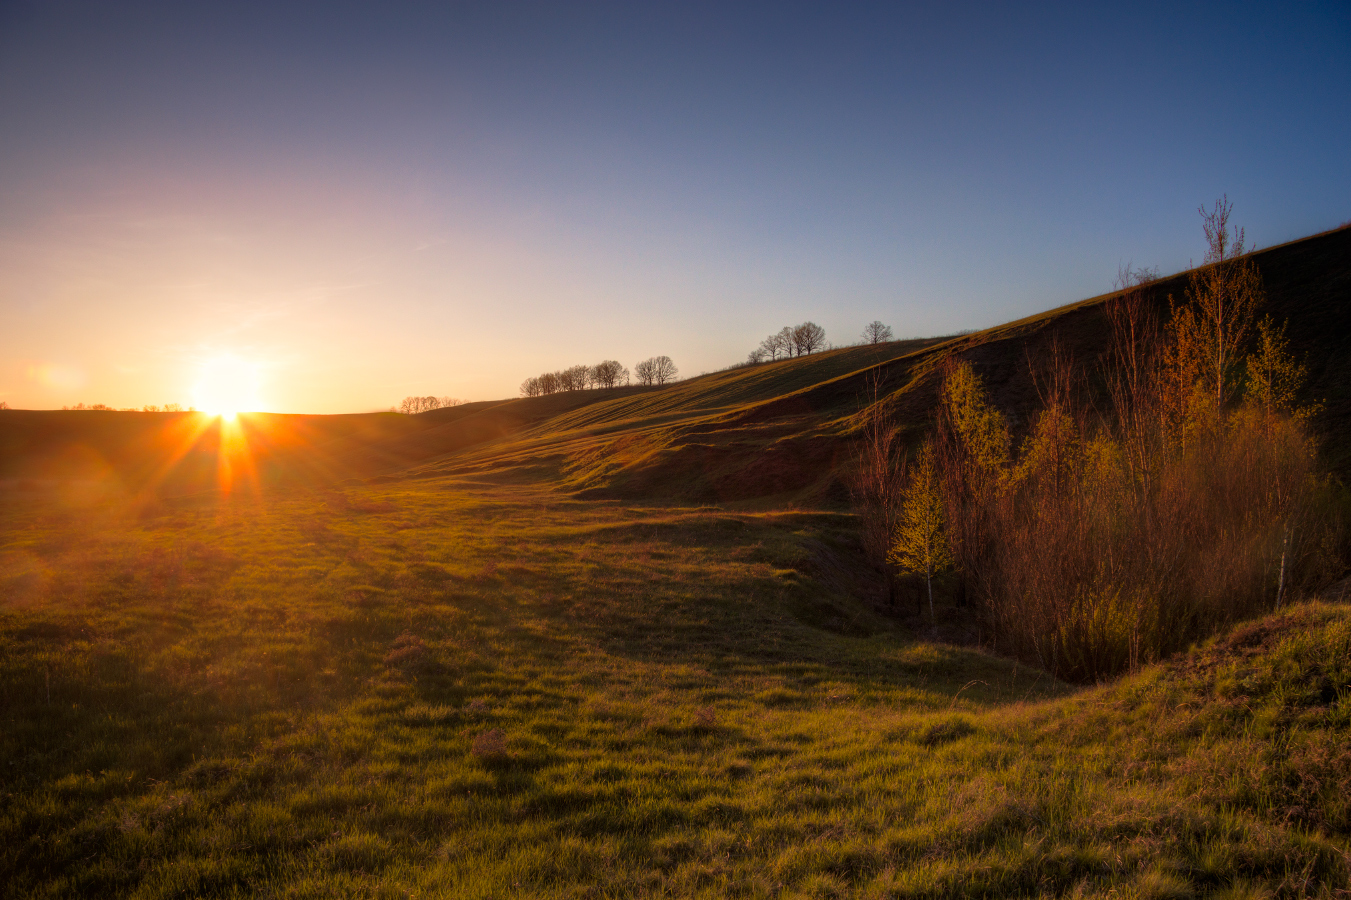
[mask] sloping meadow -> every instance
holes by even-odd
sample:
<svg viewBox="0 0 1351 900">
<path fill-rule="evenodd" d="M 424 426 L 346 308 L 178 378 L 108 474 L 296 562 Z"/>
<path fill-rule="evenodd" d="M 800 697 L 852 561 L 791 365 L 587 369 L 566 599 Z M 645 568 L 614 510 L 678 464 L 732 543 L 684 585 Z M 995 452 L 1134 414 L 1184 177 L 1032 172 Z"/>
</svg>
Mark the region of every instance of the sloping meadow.
<svg viewBox="0 0 1351 900">
<path fill-rule="evenodd" d="M 426 480 L 261 501 L 198 499 L 143 509 L 70 505 L 34 494 L 3 506 L 3 610 L 0 614 L 0 883 L 6 896 L 746 896 L 1317 895 L 1345 883 L 1350 759 L 1342 747 L 1351 693 L 1351 619 L 1340 606 L 1304 606 L 1111 687 L 1074 690 L 1036 671 L 968 649 L 929 643 L 876 613 L 850 516 L 823 511 L 746 511 L 579 500 L 543 486 Z"/>
</svg>

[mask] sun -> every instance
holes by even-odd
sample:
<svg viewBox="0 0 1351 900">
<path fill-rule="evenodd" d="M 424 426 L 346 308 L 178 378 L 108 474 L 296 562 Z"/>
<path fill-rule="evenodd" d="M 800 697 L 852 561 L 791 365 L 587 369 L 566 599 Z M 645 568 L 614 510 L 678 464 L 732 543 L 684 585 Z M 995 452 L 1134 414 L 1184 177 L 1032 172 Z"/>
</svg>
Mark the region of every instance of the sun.
<svg viewBox="0 0 1351 900">
<path fill-rule="evenodd" d="M 261 368 L 259 364 L 231 354 L 219 354 L 202 360 L 198 367 L 197 379 L 193 389 L 194 403 L 196 408 L 210 415 L 232 420 L 239 412 L 257 410 L 259 406 L 259 390 L 261 383 Z"/>
</svg>

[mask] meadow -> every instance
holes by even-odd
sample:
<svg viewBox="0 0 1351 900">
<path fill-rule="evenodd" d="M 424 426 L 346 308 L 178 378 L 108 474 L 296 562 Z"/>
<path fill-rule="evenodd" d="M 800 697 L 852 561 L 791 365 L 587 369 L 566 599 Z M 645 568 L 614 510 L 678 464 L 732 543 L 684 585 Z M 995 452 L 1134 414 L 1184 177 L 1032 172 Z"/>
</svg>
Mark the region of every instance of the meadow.
<svg viewBox="0 0 1351 900">
<path fill-rule="evenodd" d="M 1351 708 L 1351 617 L 1341 605 L 1310 603 L 1113 685 L 1076 689 L 978 650 L 929 641 L 924 625 L 880 614 L 848 514 L 808 509 L 745 510 L 578 499 L 541 482 L 451 478 L 270 498 L 200 496 L 138 509 L 89 497 L 33 494 L 4 505 L 3 709 L 0 878 L 7 896 L 559 896 L 1331 896 L 1347 879 L 1351 755 L 1342 742 Z"/>
<path fill-rule="evenodd" d="M 908 600 L 894 605 L 849 500 L 848 471 L 879 402 L 911 445 L 929 431 L 944 364 L 957 358 L 978 368 L 993 404 L 1018 428 L 1037 405 L 1026 367 L 1051 341 L 1089 361 L 1102 349 L 1102 297 L 973 335 L 847 348 L 704 375 L 659 388 L 618 388 L 468 404 L 415 415 L 241 416 L 236 427 L 182 413 L 0 410 L 0 897 L 1338 897 L 1351 885 L 1351 615 L 1344 581 L 1108 682 L 1071 685 L 991 651 L 951 592 L 939 591 L 935 625 Z M 1285 319 L 1321 407 L 1312 424 L 1335 476 L 1349 472 L 1351 228 L 1259 253 L 1272 316 Z M 1182 276 L 1150 283 L 1146 300 L 1165 311 Z"/>
</svg>

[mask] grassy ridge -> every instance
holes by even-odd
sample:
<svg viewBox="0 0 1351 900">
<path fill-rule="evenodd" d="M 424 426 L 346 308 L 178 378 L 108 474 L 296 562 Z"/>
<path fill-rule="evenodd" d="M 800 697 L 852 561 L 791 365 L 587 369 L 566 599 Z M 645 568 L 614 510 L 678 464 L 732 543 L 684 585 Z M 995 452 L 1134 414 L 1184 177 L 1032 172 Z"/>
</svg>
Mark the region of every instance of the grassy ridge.
<svg viewBox="0 0 1351 900">
<path fill-rule="evenodd" d="M 1351 617 L 1343 606 L 1307 605 L 1118 685 L 1078 691 L 976 651 L 930 643 L 870 609 L 849 517 L 827 512 L 742 512 L 577 499 L 546 488 L 430 479 L 249 505 L 192 502 L 132 518 L 121 507 L 3 506 L 5 611 L 1 614 L 0 881 L 7 896 L 833 896 L 1184 895 L 1313 895 L 1347 878 Z"/>
<path fill-rule="evenodd" d="M 921 430 L 933 411 L 936 369 L 955 355 L 976 364 L 998 405 L 1017 420 L 1037 404 L 1027 365 L 1054 340 L 1074 358 L 1091 364 L 1104 352 L 1107 331 L 1100 307 L 1110 293 L 962 337 L 845 348 L 801 358 L 708 374 L 660 388 L 617 388 L 475 403 L 413 416 L 379 413 L 344 416 L 241 416 L 253 457 L 256 481 L 265 489 L 336 485 L 359 479 L 514 470 L 609 496 L 723 503 L 750 501 L 838 506 L 844 499 L 840 475 L 874 381 L 901 422 Z M 133 493 L 152 487 L 169 495 L 214 488 L 219 429 L 205 418 L 175 414 L 6 411 L 0 418 L 0 477 L 103 479 Z M 1324 403 L 1316 428 L 1325 437 L 1328 460 L 1341 475 L 1351 468 L 1351 228 L 1340 229 L 1255 253 L 1269 297 L 1263 312 L 1288 323 L 1291 348 L 1309 367 L 1308 397 Z M 1165 317 L 1170 299 L 1184 301 L 1188 281 L 1185 273 L 1155 282 L 1146 292 Z"/>
</svg>

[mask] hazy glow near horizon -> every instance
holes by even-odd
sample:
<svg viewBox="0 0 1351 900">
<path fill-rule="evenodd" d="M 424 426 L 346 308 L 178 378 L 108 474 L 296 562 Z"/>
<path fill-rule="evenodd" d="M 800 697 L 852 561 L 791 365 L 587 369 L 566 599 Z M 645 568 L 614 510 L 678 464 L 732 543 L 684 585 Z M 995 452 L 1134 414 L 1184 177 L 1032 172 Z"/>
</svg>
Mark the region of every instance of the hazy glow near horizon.
<svg viewBox="0 0 1351 900">
<path fill-rule="evenodd" d="M 1204 252 L 1196 208 L 1227 192 L 1249 239 L 1265 246 L 1335 226 L 1350 218 L 1351 12 L 1345 4 L 1300 4 L 1275 16 L 1263 5 L 884 4 L 835 6 L 337 3 L 199 5 L 73 2 L 0 4 L 0 399 L 15 407 L 188 405 L 298 413 L 387 409 L 408 394 L 484 399 L 513 396 L 524 377 L 580 363 L 671 355 L 685 376 L 737 362 L 768 333 L 811 318 L 838 344 L 855 341 L 866 322 L 881 318 L 902 338 L 987 326 L 1105 291 L 1123 262 L 1176 271 Z M 1216 91 L 1215 71 L 1233 73 L 1230 87 Z"/>
<path fill-rule="evenodd" d="M 209 414 L 232 418 L 239 412 L 267 411 L 259 395 L 262 383 L 261 366 L 257 363 L 241 359 L 231 354 L 222 354 L 202 360 L 196 382 L 193 387 L 194 407 Z"/>
</svg>

